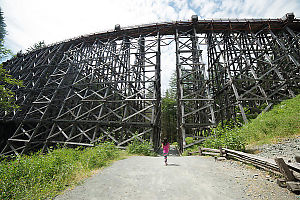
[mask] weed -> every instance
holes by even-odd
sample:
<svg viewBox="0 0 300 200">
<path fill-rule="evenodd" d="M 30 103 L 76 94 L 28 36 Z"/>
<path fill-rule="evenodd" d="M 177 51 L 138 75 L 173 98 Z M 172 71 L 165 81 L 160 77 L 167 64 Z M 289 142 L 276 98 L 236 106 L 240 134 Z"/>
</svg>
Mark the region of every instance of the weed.
<svg viewBox="0 0 300 200">
<path fill-rule="evenodd" d="M 39 152 L 29 155 L 18 156 L 13 159 L 3 159 L 0 163 L 0 199 L 45 199 L 53 197 L 66 188 L 79 182 L 82 178 L 90 175 L 94 170 L 107 165 L 114 159 L 118 159 L 120 151 L 116 149 L 114 145 L 110 143 L 98 143 L 95 147 L 83 149 L 84 150 L 79 149 L 59 148 L 51 151 L 44 155 Z"/>
<path fill-rule="evenodd" d="M 148 156 L 156 156 L 156 154 L 152 149 L 152 145 L 147 141 L 141 141 L 136 137 L 135 137 L 132 142 L 132 143 L 128 145 L 128 149 L 127 147 L 129 153 L 132 154 Z"/>
<path fill-rule="evenodd" d="M 210 131 L 214 134 L 206 139 L 203 143 L 204 147 L 214 148 L 225 147 L 232 149 L 239 150 L 245 150 L 245 145 L 258 145 L 275 142 L 281 139 L 281 138 L 292 137 L 299 134 L 300 130 L 300 95 L 298 95 L 292 99 L 286 100 L 277 105 L 275 105 L 273 109 L 268 112 L 262 113 L 255 118 L 256 119 L 251 119 L 249 123 L 241 127 L 237 126 L 234 126 L 232 122 L 227 122 L 225 126 L 221 126 L 221 123 L 215 128 Z"/>
</svg>

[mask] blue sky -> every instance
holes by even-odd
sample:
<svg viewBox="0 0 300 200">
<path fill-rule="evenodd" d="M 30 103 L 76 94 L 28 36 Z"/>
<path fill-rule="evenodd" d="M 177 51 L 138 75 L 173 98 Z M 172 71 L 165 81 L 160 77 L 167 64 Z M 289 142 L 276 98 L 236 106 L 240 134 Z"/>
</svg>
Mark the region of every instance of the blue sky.
<svg viewBox="0 0 300 200">
<path fill-rule="evenodd" d="M 295 16 L 300 18 L 300 0 L 200 0 L 103 0 L 0 0 L 0 4 L 6 21 L 8 34 L 6 38 L 6 46 L 15 53 L 20 50 L 24 51 L 35 43 L 44 40 L 46 44 L 50 44 L 67 39 L 78 36 L 110 29 L 114 29 L 115 24 L 119 24 L 124 27 L 125 26 L 167 21 L 186 20 L 190 19 L 191 15 L 197 14 L 200 19 L 223 18 L 280 18 L 285 14 L 289 12 L 294 12 Z M 167 71 L 162 87 L 166 89 L 170 74 L 173 69 L 173 64 L 166 64 L 166 66 L 162 66 L 163 73 Z M 167 59 L 172 60 L 172 57 Z"/>
</svg>

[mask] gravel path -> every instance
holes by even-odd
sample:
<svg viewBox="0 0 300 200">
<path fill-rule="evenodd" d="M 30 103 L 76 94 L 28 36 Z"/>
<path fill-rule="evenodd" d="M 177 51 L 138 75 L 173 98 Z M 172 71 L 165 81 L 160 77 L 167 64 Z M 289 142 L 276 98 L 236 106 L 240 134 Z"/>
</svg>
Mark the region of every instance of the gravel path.
<svg viewBox="0 0 300 200">
<path fill-rule="evenodd" d="M 254 149 L 256 149 L 260 152 L 256 155 L 273 159 L 276 157 L 281 157 L 288 161 L 289 159 L 291 162 L 295 162 L 295 158 L 294 160 L 295 155 L 299 155 L 300 157 L 300 136 L 298 136 L 298 137 L 285 140 L 280 142 L 276 144 L 266 144 L 258 147 L 254 147 Z"/>
<path fill-rule="evenodd" d="M 142 200 L 168 199 L 177 200 L 175 199 L 186 200 L 192 199 L 203 200 L 228 200 L 232 199 L 236 200 L 243 199 L 280 199 L 289 200 L 300 199 L 300 195 L 299 197 L 285 189 L 278 187 L 275 180 L 266 173 L 234 161 L 216 161 L 211 157 L 188 156 L 190 157 L 169 156 L 169 166 L 164 166 L 163 157 L 146 157 L 140 156 L 138 157 L 133 157 L 115 162 L 112 166 L 106 168 L 97 174 L 86 180 L 83 184 L 76 187 L 55 198 L 56 200 L 77 199 L 84 199 L 89 200 L 100 199 L 119 200 L 128 199 L 133 200 L 144 199 Z"/>
</svg>

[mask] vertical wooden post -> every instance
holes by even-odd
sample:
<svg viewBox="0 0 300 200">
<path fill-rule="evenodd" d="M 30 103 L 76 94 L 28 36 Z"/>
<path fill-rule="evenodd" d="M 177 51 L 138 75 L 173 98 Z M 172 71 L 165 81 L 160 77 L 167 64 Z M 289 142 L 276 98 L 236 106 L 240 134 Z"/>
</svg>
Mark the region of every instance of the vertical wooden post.
<svg viewBox="0 0 300 200">
<path fill-rule="evenodd" d="M 220 153 L 220 157 L 224 156 L 223 155 L 222 147 L 221 146 L 219 147 Z"/>
<path fill-rule="evenodd" d="M 298 156 L 295 156 L 295 159 L 297 163 L 300 163 L 300 155 L 296 155 Z"/>
<path fill-rule="evenodd" d="M 176 96 L 177 102 L 177 127 L 178 141 L 179 147 L 181 152 L 183 152 L 184 146 L 186 145 L 185 140 L 185 134 L 184 119 L 183 114 L 184 116 L 184 110 L 183 101 L 182 103 L 183 90 L 181 82 L 181 65 L 180 63 L 179 40 L 178 28 L 176 27 L 175 41 L 176 47 L 176 64 L 177 84 L 177 98 Z"/>
<path fill-rule="evenodd" d="M 160 34 L 158 31 L 157 36 L 157 46 L 156 59 L 155 74 L 155 78 L 154 91 L 155 89 L 154 95 L 156 96 L 154 96 L 156 100 L 154 110 L 155 110 L 154 115 L 154 122 L 153 135 L 154 133 L 153 142 L 155 151 L 157 151 L 160 147 L 160 141 L 161 121 L 161 75 L 160 77 L 161 69 L 161 62 L 160 58 L 161 58 L 160 38 Z"/>
<path fill-rule="evenodd" d="M 286 164 L 282 158 L 275 158 L 275 161 L 279 168 L 281 173 L 283 174 L 287 181 L 294 181 L 296 180 L 294 176 L 287 165 Z"/>
<path fill-rule="evenodd" d="M 202 150 L 200 146 L 199 149 L 199 156 L 202 156 Z"/>
</svg>

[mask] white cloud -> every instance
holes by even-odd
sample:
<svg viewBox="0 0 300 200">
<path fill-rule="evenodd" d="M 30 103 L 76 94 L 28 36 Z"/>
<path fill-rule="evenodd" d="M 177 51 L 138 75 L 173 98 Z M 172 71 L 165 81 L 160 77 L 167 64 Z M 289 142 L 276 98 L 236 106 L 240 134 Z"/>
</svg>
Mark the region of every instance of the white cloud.
<svg viewBox="0 0 300 200">
<path fill-rule="evenodd" d="M 212 0 L 191 0 L 191 4 L 202 18 L 281 18 L 285 14 L 289 12 L 294 12 L 296 16 L 300 16 L 300 0 L 291 0 L 287 1 L 283 0 L 262 0 L 258 1 L 252 0 L 224 0 L 220 1 Z"/>
</svg>

